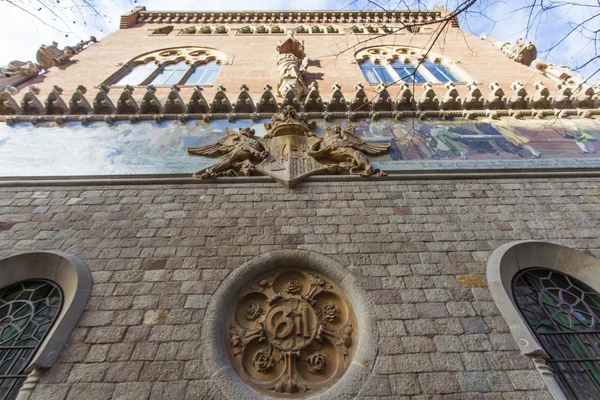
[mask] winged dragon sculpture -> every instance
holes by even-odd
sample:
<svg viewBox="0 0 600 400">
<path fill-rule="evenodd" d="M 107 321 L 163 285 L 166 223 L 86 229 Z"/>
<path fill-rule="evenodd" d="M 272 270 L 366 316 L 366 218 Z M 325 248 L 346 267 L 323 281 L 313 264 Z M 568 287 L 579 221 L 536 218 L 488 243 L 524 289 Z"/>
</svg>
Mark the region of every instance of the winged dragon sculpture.
<svg viewBox="0 0 600 400">
<path fill-rule="evenodd" d="M 327 164 L 329 172 L 337 172 L 341 170 L 348 170 L 350 174 L 359 174 L 365 177 L 373 175 L 382 176 L 386 175 L 382 170 L 376 169 L 370 164 L 368 156 L 377 156 L 386 153 L 390 149 L 390 144 L 373 144 L 364 141 L 353 134 L 353 127 L 349 127 L 342 129 L 339 125 L 331 126 L 325 128 L 323 137 L 317 142 L 313 144 L 307 154 L 313 157 L 319 162 Z"/>
<path fill-rule="evenodd" d="M 226 136 L 214 144 L 198 147 L 190 147 L 187 150 L 190 155 L 194 155 L 208 157 L 221 157 L 214 165 L 196 172 L 193 176 L 197 178 L 208 179 L 220 176 L 237 176 L 239 175 L 250 176 L 255 169 L 255 165 L 263 161 L 268 155 L 268 151 L 258 140 L 254 139 L 255 131 L 250 128 L 240 128 L 238 133 L 226 127 Z"/>
</svg>

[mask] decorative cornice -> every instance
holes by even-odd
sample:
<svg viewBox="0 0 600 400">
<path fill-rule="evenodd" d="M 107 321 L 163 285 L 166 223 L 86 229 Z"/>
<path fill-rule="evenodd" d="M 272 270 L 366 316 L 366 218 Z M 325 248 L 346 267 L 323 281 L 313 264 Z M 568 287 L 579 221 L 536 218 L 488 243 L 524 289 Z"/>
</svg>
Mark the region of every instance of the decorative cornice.
<svg viewBox="0 0 600 400">
<path fill-rule="evenodd" d="M 8 91 L 0 92 L 0 120 L 10 124 L 18 122 L 30 122 L 34 124 L 51 121 L 59 123 L 78 121 L 84 124 L 94 121 L 104 121 L 110 124 L 116 121 L 130 121 L 153 120 L 159 122 L 163 120 L 198 120 L 225 119 L 229 120 L 270 118 L 284 107 L 290 105 L 307 118 L 329 120 L 341 118 L 351 120 L 362 118 L 378 119 L 383 118 L 440 118 L 444 119 L 461 118 L 474 119 L 480 117 L 497 118 L 508 116 L 516 118 L 577 115 L 587 117 L 600 114 L 598 107 L 599 89 L 586 86 L 575 88 L 562 87 L 553 95 L 540 81 L 534 84 L 534 92 L 529 94 L 520 82 L 516 80 L 506 92 L 495 82 L 489 85 L 489 93 L 485 93 L 473 82 L 467 86 L 470 92 L 462 99 L 453 84 L 448 84 L 443 91 L 425 83 L 422 95 L 416 99 L 407 83 L 401 86 L 401 92 L 393 98 L 384 86 L 379 86 L 377 95 L 369 100 L 361 84 L 357 85 L 353 93 L 343 94 L 339 85 L 335 85 L 328 101 L 323 100 L 316 85 L 311 85 L 308 95 L 303 99 L 296 98 L 291 90 L 279 103 L 274 97 L 270 86 L 266 85 L 258 102 L 253 102 L 247 86 L 243 85 L 236 101 L 230 101 L 224 87 L 220 86 L 210 103 L 204 98 L 201 87 L 195 88 L 189 100 L 185 102 L 180 96 L 178 87 L 174 86 L 164 102 L 157 98 L 154 87 L 148 86 L 139 105 L 132 95 L 134 88 L 128 86 L 123 89 L 116 104 L 108 97 L 109 87 L 103 85 L 90 103 L 86 98 L 87 89 L 80 85 L 68 101 L 61 98 L 62 89 L 56 86 L 43 102 L 38 97 L 39 89 L 32 86 L 19 103 Z"/>
<path fill-rule="evenodd" d="M 138 10 L 136 23 L 214 23 L 218 24 L 227 23 L 239 23 L 243 24 L 254 23 L 306 23 L 310 24 L 325 23 L 421 23 L 434 22 L 443 18 L 442 12 L 430 10 L 422 11 L 398 11 L 394 12 L 380 11 L 238 11 L 193 12 L 155 11 Z M 121 28 L 125 26 L 132 27 L 122 23 Z"/>
</svg>

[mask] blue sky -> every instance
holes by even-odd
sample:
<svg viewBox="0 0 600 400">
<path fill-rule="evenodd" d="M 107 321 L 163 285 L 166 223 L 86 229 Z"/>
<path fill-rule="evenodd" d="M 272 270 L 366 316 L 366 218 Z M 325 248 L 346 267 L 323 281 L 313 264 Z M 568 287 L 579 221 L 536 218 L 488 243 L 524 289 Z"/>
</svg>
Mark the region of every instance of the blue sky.
<svg viewBox="0 0 600 400">
<path fill-rule="evenodd" d="M 451 10 L 465 0 L 385 0 L 381 1 L 357 0 L 334 1 L 312 0 L 293 1 L 273 0 L 254 1 L 250 0 L 211 0 L 199 2 L 188 0 L 172 0 L 168 2 L 153 0 L 136 3 L 132 0 L 94 0 L 98 13 L 77 6 L 83 4 L 83 0 L 44 0 L 54 5 L 51 9 L 39 7 L 40 0 L 15 0 L 17 5 L 31 13 L 22 11 L 4 1 L 0 2 L 0 15 L 8 16 L 0 26 L 1 37 L 16 39 L 3 41 L 0 56 L 0 66 L 12 60 L 35 60 L 35 54 L 40 44 L 49 44 L 53 41 L 58 42 L 60 47 L 73 44 L 94 34 L 99 39 L 118 28 L 120 15 L 139 4 L 143 4 L 150 10 L 292 10 L 296 9 L 307 10 L 376 9 L 378 4 L 388 10 L 405 9 L 407 4 L 413 9 L 433 8 L 433 4 L 440 4 Z M 518 37 L 525 37 L 537 46 L 538 57 L 554 63 L 564 64 L 573 67 L 582 65 L 596 54 L 593 43 L 578 32 L 564 38 L 574 25 L 600 12 L 599 0 L 576 0 L 579 6 L 562 6 L 546 12 L 539 18 L 529 21 L 529 11 L 522 6 L 537 0 L 479 0 L 467 15 L 461 16 L 461 27 L 476 35 L 486 32 L 493 38 L 513 43 Z M 600 61 L 594 61 L 580 71 L 587 78 L 600 68 Z M 599 19 L 593 18 L 590 27 L 600 29 Z M 592 77 L 591 81 L 600 80 L 600 73 Z"/>
</svg>

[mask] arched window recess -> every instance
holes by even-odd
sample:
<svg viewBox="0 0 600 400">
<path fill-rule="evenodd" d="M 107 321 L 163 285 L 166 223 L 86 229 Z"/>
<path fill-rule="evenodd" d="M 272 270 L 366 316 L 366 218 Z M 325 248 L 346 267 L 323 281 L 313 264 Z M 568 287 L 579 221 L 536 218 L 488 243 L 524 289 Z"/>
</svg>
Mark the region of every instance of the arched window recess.
<svg viewBox="0 0 600 400">
<path fill-rule="evenodd" d="M 42 370 L 53 366 L 83 311 L 91 294 L 92 280 L 90 270 L 84 262 L 69 254 L 58 252 L 38 252 L 18 255 L 0 260 L 0 399 L 27 398 L 39 380 Z"/>
<path fill-rule="evenodd" d="M 181 47 L 179 48 L 163 49 L 141 55 L 129 62 L 105 81 L 105 84 L 116 86 L 143 86 L 151 84 L 155 86 L 171 86 L 176 84 L 181 86 L 190 85 L 212 85 L 216 78 L 221 67 L 226 61 L 226 54 L 214 49 L 195 47 Z"/>
<path fill-rule="evenodd" d="M 600 260 L 582 252 L 555 244 L 535 241 L 523 241 L 505 244 L 494 251 L 488 260 L 487 277 L 490 292 L 497 306 L 508 325 L 521 351 L 530 356 L 555 399 L 600 399 L 600 349 L 597 344 L 600 340 Z"/>
<path fill-rule="evenodd" d="M 466 75 L 452 62 L 425 50 L 394 46 L 378 46 L 361 50 L 355 54 L 356 60 L 368 83 L 372 84 L 401 82 L 412 83 L 422 83 L 429 82 L 435 84 L 444 84 L 449 82 L 460 83 L 468 81 Z"/>
</svg>

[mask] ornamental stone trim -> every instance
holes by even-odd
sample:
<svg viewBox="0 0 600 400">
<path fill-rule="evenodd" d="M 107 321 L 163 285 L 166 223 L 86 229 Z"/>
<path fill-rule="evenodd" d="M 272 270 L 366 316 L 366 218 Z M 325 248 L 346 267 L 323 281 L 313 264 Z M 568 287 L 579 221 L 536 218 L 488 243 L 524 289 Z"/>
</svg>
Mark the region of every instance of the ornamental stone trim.
<svg viewBox="0 0 600 400">
<path fill-rule="evenodd" d="M 356 322 L 351 335 L 354 354 L 345 372 L 329 389 L 315 394 L 320 399 L 350 398 L 357 395 L 371 374 L 377 352 L 378 334 L 374 306 L 359 282 L 350 271 L 337 262 L 321 254 L 300 250 L 284 250 L 265 253 L 239 266 L 223 281 L 213 296 L 207 308 L 202 331 L 204 360 L 208 370 L 213 371 L 212 378 L 216 385 L 227 398 L 260 399 L 267 395 L 267 391 L 258 393 L 242 381 L 229 361 L 228 350 L 230 335 L 228 321 L 235 302 L 240 300 L 231 294 L 241 293 L 259 278 L 277 272 L 281 275 L 300 273 L 306 277 L 310 273 L 327 283 L 331 282 L 347 300 L 347 306 L 355 311 Z M 270 354 L 266 353 L 250 358 L 249 365 L 256 370 L 258 374 L 277 368 L 270 360 Z M 307 360 L 307 373 L 317 375 L 327 367 L 327 355 L 314 353 Z M 243 307 L 243 316 L 251 317 L 248 321 L 265 319 L 272 313 L 278 311 L 266 307 Z M 293 297 L 303 291 L 297 291 L 298 287 L 303 285 L 301 278 L 290 279 L 281 288 L 284 297 Z M 320 311 L 324 320 L 330 319 L 334 322 L 344 304 L 336 302 L 335 307 L 328 305 Z M 268 390 L 268 395 L 277 399 L 278 393 Z M 317 318 L 317 313 L 311 314 L 307 311 L 306 316 Z M 308 393 L 300 393 L 292 397 L 305 396 Z M 289 398 L 290 394 L 282 394 L 283 397 Z"/>
</svg>

